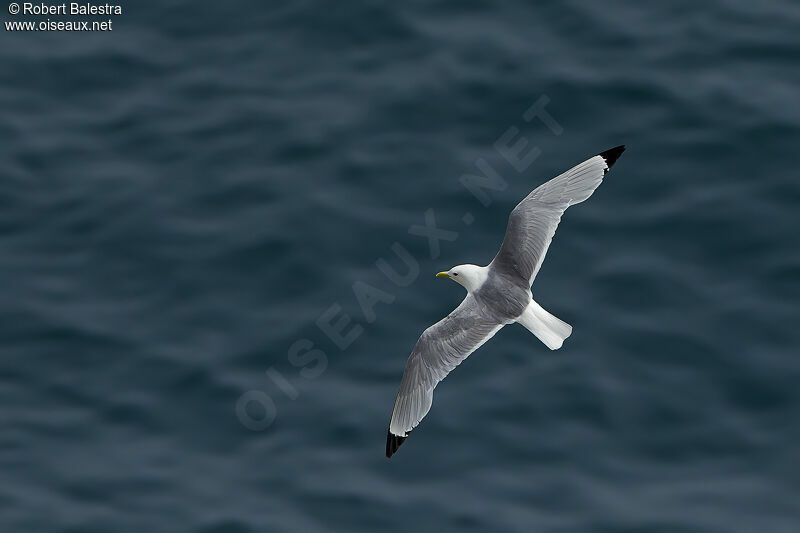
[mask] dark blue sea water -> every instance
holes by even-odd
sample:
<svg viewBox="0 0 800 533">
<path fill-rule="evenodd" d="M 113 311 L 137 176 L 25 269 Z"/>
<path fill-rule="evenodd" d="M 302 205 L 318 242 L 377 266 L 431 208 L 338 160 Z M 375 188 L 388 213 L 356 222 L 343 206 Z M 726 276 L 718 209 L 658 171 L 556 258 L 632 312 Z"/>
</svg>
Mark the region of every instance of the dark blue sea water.
<svg viewBox="0 0 800 533">
<path fill-rule="evenodd" d="M 2 532 L 229 532 L 428 531 L 794 533 L 800 530 L 800 175 L 800 4 L 792 0 L 641 3 L 628 1 L 232 2 L 128 2 L 114 19 L 112 32 L 0 32 L 0 525 Z M 433 274 L 463 262 L 488 263 L 499 246 L 510 209 L 536 185 L 598 152 L 623 143 L 629 147 L 592 199 L 567 211 L 533 290 L 538 302 L 576 328 L 561 351 L 551 352 L 519 325 L 505 328 L 437 387 L 433 410 L 390 461 L 384 457 L 386 429 L 405 360 L 421 331 L 456 307 L 464 290 Z M 459 180 L 484 166 L 508 184 L 479 201 Z M 504 135 L 527 140 L 528 168 L 514 169 L 495 146 Z M 426 213 L 447 239 L 429 241 L 416 227 L 425 226 Z M 7 14 L 3 4 L 2 22 L 49 18 Z M 377 300 L 366 306 L 356 298 L 367 288 Z M 536 103 L 547 112 L 525 120 L 525 112 Z M 391 281 L 377 264 L 404 275 Z"/>
</svg>

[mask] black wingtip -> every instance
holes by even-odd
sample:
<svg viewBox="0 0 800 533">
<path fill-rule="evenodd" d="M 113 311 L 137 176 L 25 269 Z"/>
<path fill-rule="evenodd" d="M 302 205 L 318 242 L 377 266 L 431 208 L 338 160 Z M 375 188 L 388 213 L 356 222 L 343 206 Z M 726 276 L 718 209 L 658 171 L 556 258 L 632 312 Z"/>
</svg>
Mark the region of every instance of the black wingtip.
<svg viewBox="0 0 800 533">
<path fill-rule="evenodd" d="M 386 457 L 389 458 L 393 455 L 406 439 L 408 437 L 402 437 L 388 432 L 387 436 L 386 447 Z"/>
<path fill-rule="evenodd" d="M 625 150 L 625 145 L 620 145 L 599 154 L 605 161 L 609 170 Z"/>
</svg>

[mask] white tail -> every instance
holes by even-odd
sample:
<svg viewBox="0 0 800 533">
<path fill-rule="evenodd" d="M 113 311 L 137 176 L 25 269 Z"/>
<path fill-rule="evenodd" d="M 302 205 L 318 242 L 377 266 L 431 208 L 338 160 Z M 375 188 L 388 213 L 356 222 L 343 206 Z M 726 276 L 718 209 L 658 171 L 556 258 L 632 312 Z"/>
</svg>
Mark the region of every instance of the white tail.
<svg viewBox="0 0 800 533">
<path fill-rule="evenodd" d="M 525 327 L 530 331 L 550 349 L 555 350 L 561 347 L 565 339 L 569 337 L 572 331 L 572 327 L 565 322 L 551 314 L 544 309 L 532 299 L 523 313 L 516 321 Z"/>
</svg>

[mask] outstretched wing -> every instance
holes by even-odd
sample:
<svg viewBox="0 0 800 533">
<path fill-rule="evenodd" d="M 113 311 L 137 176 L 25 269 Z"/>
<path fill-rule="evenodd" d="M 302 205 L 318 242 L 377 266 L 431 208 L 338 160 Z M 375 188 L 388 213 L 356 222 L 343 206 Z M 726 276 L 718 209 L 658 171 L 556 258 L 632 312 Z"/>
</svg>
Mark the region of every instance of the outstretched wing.
<svg viewBox="0 0 800 533">
<path fill-rule="evenodd" d="M 468 294 L 459 306 L 445 318 L 425 330 L 417 342 L 407 362 L 393 411 L 387 438 L 386 454 L 389 458 L 403 442 L 410 431 L 416 426 L 429 411 L 433 397 L 433 389 L 458 365 L 502 328 L 504 324 L 481 311 L 472 295 Z"/>
<path fill-rule="evenodd" d="M 604 152 L 585 161 L 538 187 L 519 203 L 510 214 L 507 230 L 500 250 L 490 265 L 494 270 L 523 280 L 530 286 L 538 272 L 564 211 L 570 206 L 585 201 L 599 185 L 605 175 L 626 148 L 622 145 Z"/>
</svg>

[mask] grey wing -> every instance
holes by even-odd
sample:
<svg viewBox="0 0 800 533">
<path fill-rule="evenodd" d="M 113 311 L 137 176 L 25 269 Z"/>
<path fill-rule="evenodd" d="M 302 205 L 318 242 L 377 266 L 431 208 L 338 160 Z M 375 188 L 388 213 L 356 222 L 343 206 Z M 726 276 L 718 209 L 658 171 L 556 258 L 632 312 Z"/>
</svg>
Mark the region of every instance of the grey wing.
<svg viewBox="0 0 800 533">
<path fill-rule="evenodd" d="M 538 187 L 519 203 L 510 214 L 508 226 L 501 248 L 491 264 L 492 268 L 507 275 L 523 280 L 530 286 L 539 270 L 563 213 L 569 206 L 582 202 L 588 198 L 600 184 L 604 176 L 624 150 L 625 146 L 618 146 L 585 161 Z"/>
<path fill-rule="evenodd" d="M 425 330 L 417 342 L 407 362 L 394 407 L 390 424 L 386 452 L 388 458 L 395 452 L 410 431 L 417 426 L 430 409 L 433 396 L 433 389 L 458 365 L 502 328 L 505 323 L 486 314 L 480 309 L 472 295 L 468 295 L 456 309 L 446 317 Z"/>
</svg>

